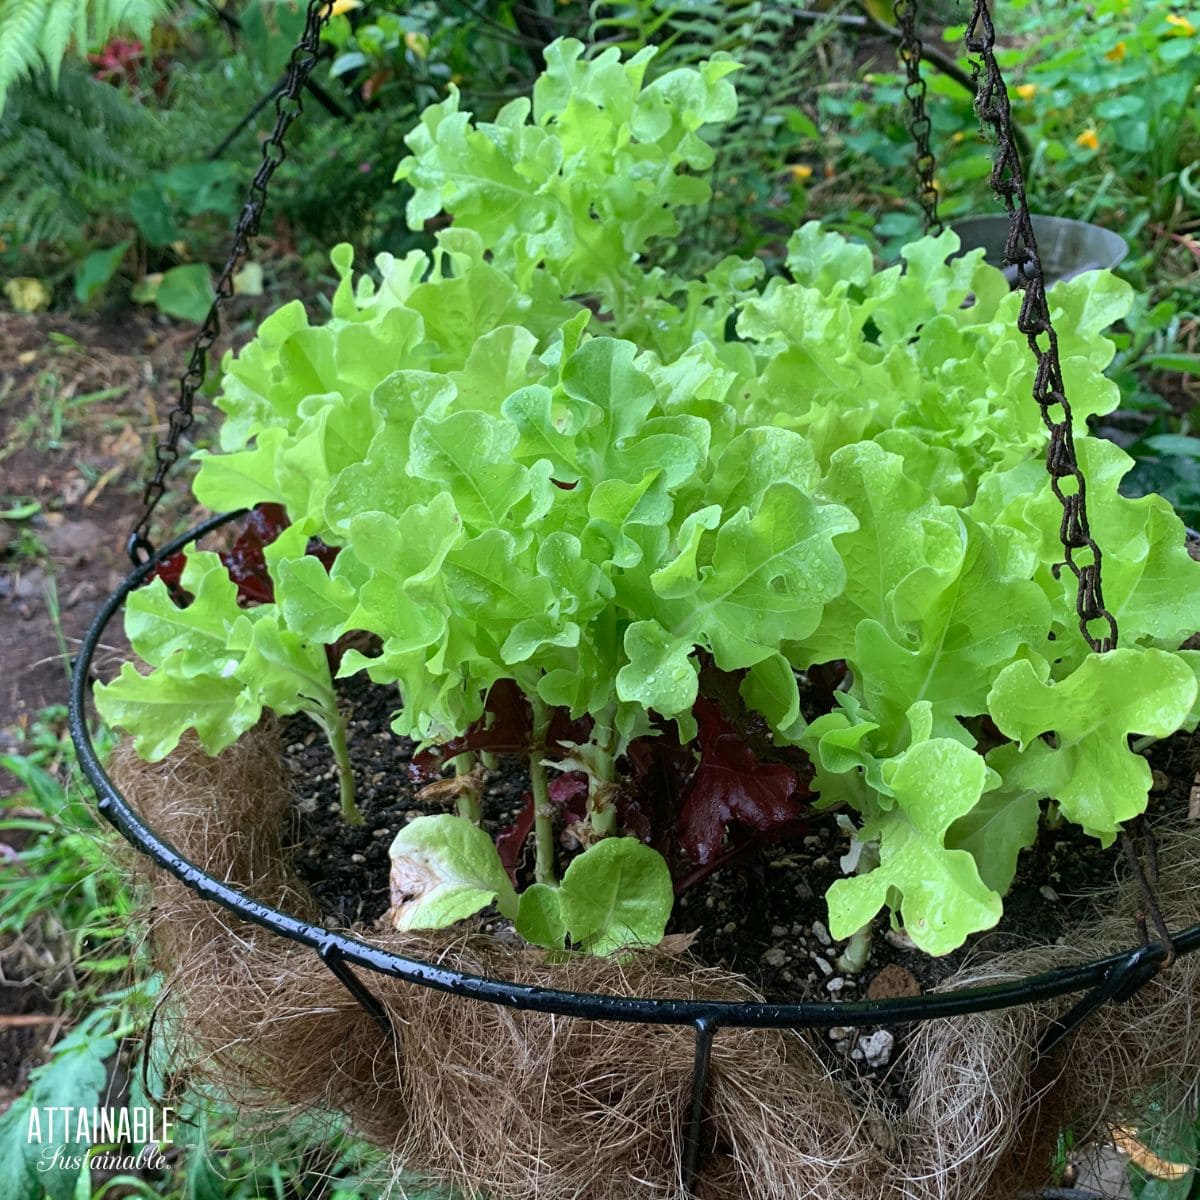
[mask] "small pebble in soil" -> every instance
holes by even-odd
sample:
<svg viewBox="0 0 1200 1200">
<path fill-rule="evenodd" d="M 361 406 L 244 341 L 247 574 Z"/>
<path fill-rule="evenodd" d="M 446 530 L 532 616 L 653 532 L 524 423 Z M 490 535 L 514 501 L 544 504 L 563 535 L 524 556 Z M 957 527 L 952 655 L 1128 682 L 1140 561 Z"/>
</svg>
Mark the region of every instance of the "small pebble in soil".
<svg viewBox="0 0 1200 1200">
<path fill-rule="evenodd" d="M 828 947 L 832 944 L 832 940 L 828 930 L 824 923 L 820 921 L 814 921 L 812 927 L 812 931 L 822 946 Z"/>
<path fill-rule="evenodd" d="M 918 948 L 905 930 L 898 930 L 888 929 L 884 935 L 888 943 L 895 949 L 911 952 Z"/>
<path fill-rule="evenodd" d="M 873 1069 L 878 1069 L 887 1065 L 890 1060 L 894 1045 L 894 1036 L 891 1032 L 882 1029 L 859 1038 L 857 1048 L 866 1064 Z"/>
</svg>

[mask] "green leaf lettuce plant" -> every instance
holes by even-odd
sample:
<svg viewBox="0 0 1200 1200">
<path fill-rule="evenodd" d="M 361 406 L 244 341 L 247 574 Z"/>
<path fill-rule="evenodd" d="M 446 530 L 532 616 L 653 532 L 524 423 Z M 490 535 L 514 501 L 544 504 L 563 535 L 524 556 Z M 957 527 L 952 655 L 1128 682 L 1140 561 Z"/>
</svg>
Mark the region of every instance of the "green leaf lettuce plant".
<svg viewBox="0 0 1200 1200">
<path fill-rule="evenodd" d="M 532 944 L 602 953 L 660 940 L 678 888 L 728 850 L 836 809 L 872 849 L 827 894 L 831 933 L 846 939 L 887 909 L 924 951 L 942 955 L 998 920 L 1020 850 L 1035 839 L 1045 801 L 1105 843 L 1146 806 L 1152 774 L 1128 740 L 1195 726 L 1199 654 L 1178 648 L 1200 625 L 1200 566 L 1185 553 L 1183 525 L 1161 497 L 1123 498 L 1117 487 L 1133 460 L 1087 432 L 1087 419 L 1116 405 L 1104 329 L 1130 308 L 1130 288 L 1105 272 L 1059 284 L 1050 295 L 1109 606 L 1120 624 L 1120 650 L 1092 656 L 1076 625 L 1072 576 L 1058 570 L 1060 510 L 1045 477 L 1046 430 L 1031 395 L 1033 365 L 1005 279 L 946 233 L 905 246 L 902 262 L 878 272 L 867 249 L 809 223 L 789 240 L 785 274 L 766 280 L 759 262 L 726 259 L 692 280 L 647 265 L 657 245 L 680 234 L 680 208 L 706 203 L 713 144 L 737 107 L 728 60 L 648 77 L 653 53 L 595 55 L 567 40 L 551 46 L 535 91 L 483 125 L 459 109 L 457 92 L 425 112 L 396 175 L 411 184 L 410 223 L 449 215 L 430 252 L 378 256 L 375 274 L 355 277 L 348 246 L 332 251 L 340 279 L 327 320 L 314 326 L 296 301 L 265 319 L 255 340 L 225 363 L 219 448 L 198 454 L 197 499 L 216 510 L 282 505 L 291 524 L 265 550 L 273 601 L 241 607 L 211 553 L 189 551 L 186 608 L 159 581 L 131 598 L 126 623 L 148 675 L 129 667 L 95 693 L 102 715 L 133 732 L 144 755 L 162 758 L 191 727 L 214 754 L 269 710 L 307 713 L 326 729 L 347 777 L 346 743 L 324 651 L 349 632 L 373 634 L 373 649 L 345 651 L 337 672 L 397 688 L 393 730 L 465 773 L 489 747 L 522 753 L 529 768 L 536 871 L 520 892 L 472 806 L 410 822 L 393 845 L 393 920 L 401 929 L 448 925 L 493 903 Z M 683 800 L 664 814 L 643 758 L 670 752 Z M 558 876 L 554 850 L 564 822 L 584 847 Z M 798 686 L 832 665 L 843 681 L 825 694 Z M 558 789 L 579 780 L 582 811 L 570 822 Z M 331 566 L 306 551 L 314 538 L 337 550 Z"/>
</svg>

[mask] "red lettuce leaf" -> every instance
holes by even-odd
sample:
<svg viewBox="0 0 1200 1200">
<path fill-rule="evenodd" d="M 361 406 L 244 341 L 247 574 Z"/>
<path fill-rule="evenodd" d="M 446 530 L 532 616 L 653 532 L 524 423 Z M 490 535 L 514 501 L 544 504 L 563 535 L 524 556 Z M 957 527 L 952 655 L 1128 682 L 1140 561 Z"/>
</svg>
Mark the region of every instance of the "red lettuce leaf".
<svg viewBox="0 0 1200 1200">
<path fill-rule="evenodd" d="M 680 845 L 696 865 L 711 865 L 725 848 L 732 826 L 764 835 L 794 830 L 804 821 L 805 809 L 795 798 L 801 784 L 796 770 L 782 762 L 762 762 L 714 702 L 701 697 L 694 708 L 699 730 L 700 761 L 689 783 L 677 823 Z"/>
<path fill-rule="evenodd" d="M 500 831 L 495 840 L 501 862 L 513 883 L 517 885 L 516 872 L 520 864 L 523 850 L 533 828 L 535 813 L 532 792 L 526 791 L 523 795 L 523 805 L 514 823 Z M 548 795 L 551 802 L 560 809 L 566 824 L 585 819 L 588 788 L 587 777 L 581 772 L 567 772 L 549 780 Z"/>
<path fill-rule="evenodd" d="M 410 766 L 410 774 L 415 779 L 428 779 L 436 777 L 448 761 L 466 752 L 523 753 L 528 751 L 532 734 L 532 709 L 513 679 L 501 679 L 492 685 L 485 700 L 483 716 L 469 727 L 465 733 L 415 755 Z"/>
<path fill-rule="evenodd" d="M 271 603 L 274 599 L 273 584 L 269 575 L 263 551 L 265 547 L 275 541 L 290 523 L 284 508 L 279 504 L 265 503 L 257 506 L 248 513 L 239 536 L 230 550 L 221 553 L 220 557 L 231 579 L 238 587 L 239 603 Z"/>
<path fill-rule="evenodd" d="M 181 586 L 181 577 L 186 565 L 186 555 L 181 551 L 162 559 L 150 574 L 149 579 L 157 578 L 162 579 L 167 588 L 171 598 L 177 607 L 186 607 L 194 598 L 192 594 Z"/>
<path fill-rule="evenodd" d="M 495 842 L 500 860 L 512 883 L 517 886 L 516 872 L 521 860 L 522 852 L 534 824 L 534 805 L 531 793 L 525 792 L 524 803 L 514 823 L 504 828 L 496 835 Z"/>
</svg>

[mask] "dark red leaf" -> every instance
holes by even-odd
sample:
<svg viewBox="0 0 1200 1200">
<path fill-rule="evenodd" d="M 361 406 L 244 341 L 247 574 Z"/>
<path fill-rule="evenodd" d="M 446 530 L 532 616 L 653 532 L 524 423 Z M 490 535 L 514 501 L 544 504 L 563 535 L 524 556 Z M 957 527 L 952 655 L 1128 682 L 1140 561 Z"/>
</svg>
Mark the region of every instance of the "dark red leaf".
<svg viewBox="0 0 1200 1200">
<path fill-rule="evenodd" d="M 526 792 L 523 797 L 524 803 L 514 824 L 506 827 L 494 839 L 501 862 L 514 885 L 517 886 L 516 871 L 520 864 L 522 851 L 534 824 L 534 804 L 531 792 Z"/>
<path fill-rule="evenodd" d="M 181 586 L 181 577 L 186 565 L 186 557 L 182 550 L 162 560 L 151 573 L 150 578 L 159 578 L 163 580 L 174 603 L 179 607 L 185 607 L 193 600 L 193 595 Z"/>
<path fill-rule="evenodd" d="M 670 860 L 674 848 L 672 836 L 681 801 L 695 764 L 694 747 L 680 745 L 676 722 L 654 718 L 657 734 L 635 738 L 618 764 L 622 784 L 617 797 L 618 819 L 623 831 L 651 846 Z"/>
<path fill-rule="evenodd" d="M 568 709 L 560 707 L 552 710 L 545 739 L 547 757 L 553 759 L 562 757 L 569 753 L 569 746 L 586 744 L 590 738 L 594 725 L 593 717 L 586 714 L 578 720 L 572 720 Z"/>
<path fill-rule="evenodd" d="M 237 584 L 239 602 L 270 603 L 275 598 L 263 551 L 290 525 L 284 506 L 272 503 L 258 505 L 248 513 L 239 537 L 229 551 L 222 552 L 220 556 L 232 581 Z"/>
<path fill-rule="evenodd" d="M 470 726 L 466 733 L 416 755 L 410 767 L 410 775 L 435 778 L 448 761 L 467 751 L 485 751 L 495 753 L 523 753 L 528 751 L 532 729 L 532 710 L 514 680 L 502 679 L 493 684 L 485 701 L 484 715 Z"/>
<path fill-rule="evenodd" d="M 764 834 L 802 820 L 806 812 L 794 798 L 800 784 L 796 771 L 784 763 L 761 762 L 714 702 L 701 697 L 693 708 L 699 727 L 700 762 L 688 786 L 678 822 L 679 842 L 692 860 L 701 866 L 712 863 L 724 848 L 731 824 Z"/>
<path fill-rule="evenodd" d="M 557 775 L 548 782 L 548 794 L 550 801 L 561 810 L 565 820 L 569 822 L 583 820 L 586 815 L 586 802 L 588 794 L 588 778 L 583 772 L 567 772 Z"/>
</svg>

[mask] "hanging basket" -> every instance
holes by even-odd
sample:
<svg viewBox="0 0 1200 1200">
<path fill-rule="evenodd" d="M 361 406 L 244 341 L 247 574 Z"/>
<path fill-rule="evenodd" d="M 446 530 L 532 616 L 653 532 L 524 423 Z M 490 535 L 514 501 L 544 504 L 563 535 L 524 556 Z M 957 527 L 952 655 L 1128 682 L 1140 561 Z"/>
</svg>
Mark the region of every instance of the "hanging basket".
<svg viewBox="0 0 1200 1200">
<path fill-rule="evenodd" d="M 410 1171 L 500 1200 L 524 1198 L 782 1200 L 800 1195 L 856 1200 L 1004 1197 L 1037 1173 L 1060 1114 L 1085 1123 L 1108 1117 L 1154 1083 L 1200 1074 L 1200 1044 L 1187 1027 L 1200 976 L 1200 894 L 1183 882 L 1197 855 L 1193 835 L 1165 832 L 1160 870 L 1171 942 L 1126 945 L 1141 896 L 1114 896 L 1111 915 L 1076 930 L 1070 944 L 999 955 L 961 970 L 932 994 L 879 1000 L 766 1003 L 745 979 L 660 952 L 562 963 L 489 937 L 332 930 L 285 860 L 281 829 L 291 806 L 272 729 L 256 729 L 214 761 L 186 747 L 159 767 L 119 754 L 112 778 L 99 763 L 86 712 L 92 661 L 114 616 L 164 560 L 240 515 L 217 516 L 155 551 L 148 540 L 149 518 L 186 427 L 218 324 L 215 304 L 199 340 L 132 546 L 141 561 L 102 607 L 82 644 L 72 677 L 71 727 L 79 761 L 105 815 L 151 863 L 155 953 L 167 976 L 183 1059 L 246 1106 L 338 1111 Z M 1058 492 L 1067 476 L 1079 481 L 1068 415 L 1054 418 L 1057 363 L 1038 341 L 1050 328 L 1041 268 L 1003 111 L 996 108 L 994 60 L 986 37 L 980 45 L 993 70 L 980 110 L 1003 136 L 995 182 L 1014 215 L 1006 247 L 1033 251 L 1021 328 L 1038 360 L 1038 398 L 1051 433 L 1054 486 L 1065 507 L 1066 555 L 1080 581 L 1079 628 L 1095 650 L 1110 648 L 1117 630 L 1100 597 L 1099 569 L 1071 557 L 1090 546 L 1081 493 Z M 917 1025 L 896 1070 L 906 1074 L 909 1107 L 900 1115 L 883 1092 L 851 1087 L 830 1075 L 816 1046 L 823 1030 Z M 292 111 L 283 107 L 217 295 L 221 295 L 254 230 Z M 314 60 L 322 6 L 315 0 L 283 97 L 294 101 Z M 1063 1081 L 1056 1050 L 1072 1032 L 1076 1066 Z M 1097 619 L 1109 621 L 1104 638 L 1089 632 Z"/>
<path fill-rule="evenodd" d="M 96 755 L 86 719 L 91 662 L 110 621 L 159 561 L 236 517 L 226 513 L 176 539 L 130 574 L 101 610 L 82 644 L 72 682 L 71 725 L 81 767 L 98 793 L 100 810 L 158 869 L 151 873 L 156 955 L 180 1007 L 180 1046 L 195 1070 L 248 1108 L 340 1111 L 409 1170 L 501 1199 L 585 1195 L 600 1200 L 653 1196 L 764 1200 L 794 1196 L 883 1198 L 902 1182 L 906 1198 L 1009 1196 L 1027 1169 L 1035 1181 L 1057 1129 L 1041 1091 L 1063 1067 L 1053 1050 L 1075 1029 L 1060 1111 L 1089 1128 L 1153 1084 L 1200 1074 L 1200 1043 L 1189 1027 L 1200 982 L 1200 960 L 1186 959 L 1156 979 L 1165 951 L 1156 943 L 1123 950 L 1137 896 L 1114 897 L 1110 916 L 1078 929 L 1065 945 L 999 955 L 963 969 L 935 992 L 914 998 L 772 1005 L 758 999 L 749 981 L 664 955 L 638 956 L 629 964 L 594 958 L 566 969 L 494 939 L 331 930 L 286 863 L 281 837 L 290 806 L 276 733 L 258 730 L 212 761 L 196 746 L 155 766 L 123 754 L 113 782 Z M 900 1062 L 912 1096 L 906 1113 L 831 1076 L 805 1030 L 919 1024 Z M 1200 895 L 1188 879 L 1197 855 L 1196 835 L 1182 831 L 1164 837 L 1160 877 L 1179 957 L 1200 948 Z M 251 924 L 230 926 L 221 909 Z"/>
</svg>

